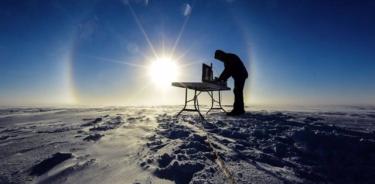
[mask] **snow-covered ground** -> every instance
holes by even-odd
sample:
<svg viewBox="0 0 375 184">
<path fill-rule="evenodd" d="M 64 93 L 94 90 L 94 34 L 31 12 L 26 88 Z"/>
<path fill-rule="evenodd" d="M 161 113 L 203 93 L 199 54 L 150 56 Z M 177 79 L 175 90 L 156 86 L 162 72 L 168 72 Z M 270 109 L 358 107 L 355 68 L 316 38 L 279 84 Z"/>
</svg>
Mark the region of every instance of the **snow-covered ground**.
<svg viewBox="0 0 375 184">
<path fill-rule="evenodd" d="M 205 120 L 200 119 L 196 114 L 186 113 L 177 118 L 173 117 L 181 107 L 118 107 L 96 108 L 6 108 L 0 109 L 0 183 L 146 183 L 175 183 L 179 184 L 188 183 L 310 183 L 375 183 L 375 108 L 356 108 L 351 110 L 333 111 L 263 111 L 251 109 L 244 115 L 237 117 L 228 117 L 219 112 L 208 114 Z"/>
</svg>

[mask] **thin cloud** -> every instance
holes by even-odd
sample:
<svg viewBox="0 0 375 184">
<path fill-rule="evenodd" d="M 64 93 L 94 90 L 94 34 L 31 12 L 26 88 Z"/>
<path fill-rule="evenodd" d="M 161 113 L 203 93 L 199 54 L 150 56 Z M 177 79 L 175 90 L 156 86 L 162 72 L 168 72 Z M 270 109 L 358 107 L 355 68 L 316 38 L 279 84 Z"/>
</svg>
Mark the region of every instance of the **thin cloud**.
<svg viewBox="0 0 375 184">
<path fill-rule="evenodd" d="M 80 39 L 85 40 L 91 40 L 93 35 L 96 33 L 98 26 L 99 28 L 98 21 L 99 19 L 95 16 L 91 18 L 83 21 L 78 25 L 79 33 L 78 35 Z"/>
<path fill-rule="evenodd" d="M 184 7 L 183 15 L 185 16 L 189 16 L 191 14 L 192 8 L 190 4 L 185 4 Z"/>
<path fill-rule="evenodd" d="M 128 43 L 127 43 L 126 47 L 127 51 L 133 54 L 134 54 L 138 53 L 140 49 L 139 48 L 139 47 L 136 43 L 130 42 Z"/>
</svg>

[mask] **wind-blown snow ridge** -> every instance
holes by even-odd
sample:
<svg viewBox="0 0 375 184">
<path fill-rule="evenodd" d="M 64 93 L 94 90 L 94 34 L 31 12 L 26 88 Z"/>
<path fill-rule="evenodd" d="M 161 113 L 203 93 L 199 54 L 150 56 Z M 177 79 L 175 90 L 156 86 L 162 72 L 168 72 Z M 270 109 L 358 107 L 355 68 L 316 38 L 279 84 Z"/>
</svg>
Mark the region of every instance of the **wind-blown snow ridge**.
<svg viewBox="0 0 375 184">
<path fill-rule="evenodd" d="M 212 138 L 210 134 L 204 130 L 204 129 L 200 124 L 196 124 L 196 127 L 200 129 L 200 130 L 204 132 L 207 137 L 207 139 L 206 141 L 212 150 L 215 157 L 215 162 L 223 173 L 227 179 L 228 183 L 231 184 L 236 184 L 234 176 L 230 170 L 229 170 L 225 164 L 225 163 L 218 153 L 218 152 L 212 144 Z M 203 121 L 205 121 L 204 118 Z"/>
</svg>

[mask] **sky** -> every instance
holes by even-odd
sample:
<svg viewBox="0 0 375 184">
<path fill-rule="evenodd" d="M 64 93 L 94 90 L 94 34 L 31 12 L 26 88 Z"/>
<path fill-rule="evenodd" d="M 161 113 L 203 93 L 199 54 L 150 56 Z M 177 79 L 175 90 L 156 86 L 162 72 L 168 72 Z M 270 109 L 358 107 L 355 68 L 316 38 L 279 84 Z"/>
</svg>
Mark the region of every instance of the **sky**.
<svg viewBox="0 0 375 184">
<path fill-rule="evenodd" d="M 223 69 L 223 64 L 214 59 L 214 51 L 218 49 L 237 54 L 243 61 L 249 73 L 249 77 L 245 85 L 245 104 L 253 105 L 375 105 L 375 10 L 375 1 L 335 0 L 107 0 L 64 0 L 33 0 L 23 1 L 1 0 L 0 5 L 0 106 L 35 105 L 171 105 L 183 103 L 184 90 L 170 86 L 160 85 L 149 72 L 151 64 L 161 58 L 168 58 L 175 63 L 179 70 L 172 80 L 184 82 L 201 81 L 201 63 L 213 64 L 214 72 L 217 77 Z M 229 91 L 223 93 L 225 104 L 233 104 L 233 93 Z M 208 103 L 206 94 L 201 96 L 201 103 Z M 170 76 L 171 71 L 162 71 L 166 76 Z M 233 89 L 233 81 L 229 79 L 229 86 Z"/>
</svg>

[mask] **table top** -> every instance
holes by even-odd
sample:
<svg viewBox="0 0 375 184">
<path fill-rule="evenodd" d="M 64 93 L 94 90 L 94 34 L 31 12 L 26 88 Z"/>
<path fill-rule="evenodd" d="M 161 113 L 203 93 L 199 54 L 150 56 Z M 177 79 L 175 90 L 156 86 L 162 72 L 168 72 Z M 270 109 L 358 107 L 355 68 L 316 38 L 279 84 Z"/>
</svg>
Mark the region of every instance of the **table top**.
<svg viewBox="0 0 375 184">
<path fill-rule="evenodd" d="M 212 83 L 204 82 L 174 82 L 173 81 L 172 86 L 178 87 L 191 89 L 199 91 L 215 91 L 230 90 L 230 88 L 226 86 L 216 84 Z"/>
</svg>

